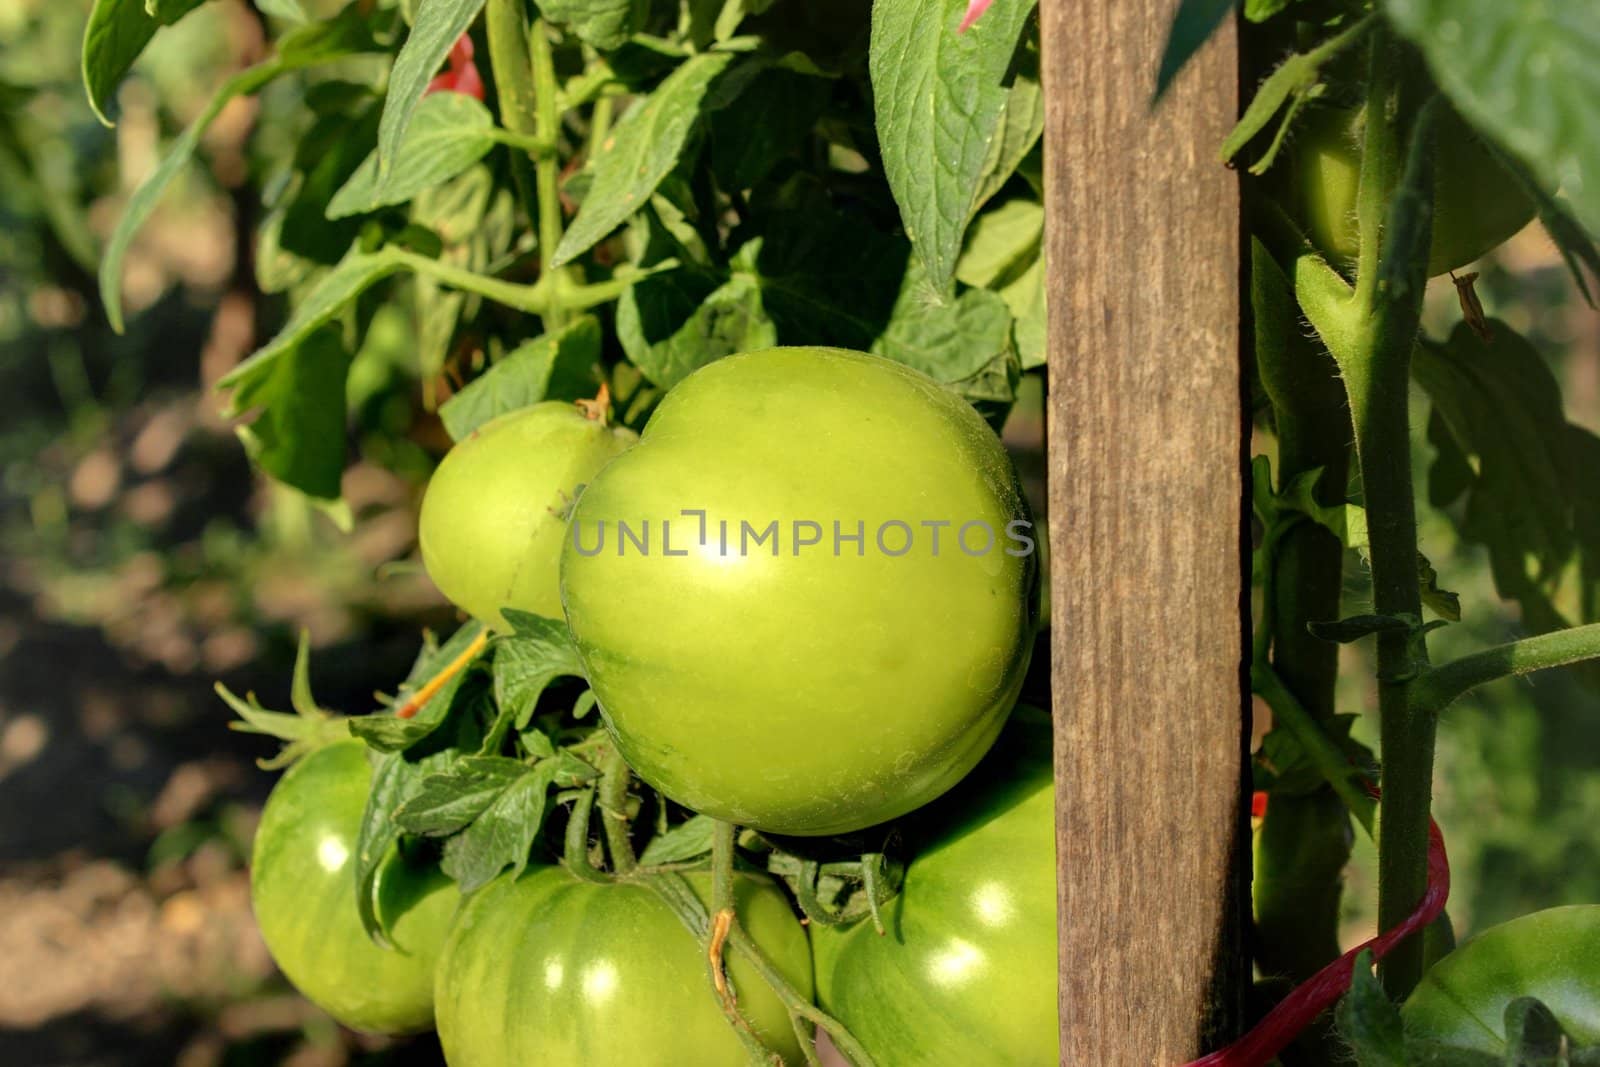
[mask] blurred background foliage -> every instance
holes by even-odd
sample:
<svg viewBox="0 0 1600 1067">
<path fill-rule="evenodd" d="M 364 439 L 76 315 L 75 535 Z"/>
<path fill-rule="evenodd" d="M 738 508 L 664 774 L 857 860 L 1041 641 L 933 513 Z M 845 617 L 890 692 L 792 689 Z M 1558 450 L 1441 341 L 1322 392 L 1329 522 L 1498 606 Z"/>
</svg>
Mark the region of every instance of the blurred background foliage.
<svg viewBox="0 0 1600 1067">
<path fill-rule="evenodd" d="M 0 1042 L 9 1062 L 33 1065 L 437 1063 L 427 1043 L 393 1044 L 343 1033 L 276 978 L 250 922 L 244 858 L 269 777 L 250 766 L 264 746 L 226 729 L 228 711 L 210 690 L 215 679 L 282 704 L 297 632 L 310 632 L 318 696 L 328 705 L 361 712 L 406 670 L 425 626 L 450 626 L 452 613 L 415 566 L 415 503 L 446 437 L 422 404 L 409 323 L 377 320 L 350 376 L 350 463 L 343 488 L 356 520 L 347 535 L 303 498 L 253 476 L 211 385 L 270 332 L 280 312 L 254 285 L 252 241 L 272 160 L 286 157 L 299 137 L 289 82 L 229 106 L 128 257 L 129 332 L 112 334 L 94 292 L 94 261 L 128 193 L 226 75 L 260 57 L 265 36 L 259 14 L 236 0 L 209 4 L 159 36 L 120 91 L 117 128 L 100 126 L 85 103 L 77 65 L 86 5 L 9 0 L 0 1 L 0 392 L 8 403 L 0 434 Z M 1600 899 L 1600 687 L 1570 671 L 1485 688 L 1451 710 L 1441 732 L 1438 807 L 1457 875 L 1451 910 L 1461 935 L 1537 907 Z M 1478 283 L 1487 307 L 1536 343 L 1563 384 L 1569 419 L 1600 433 L 1600 318 L 1582 306 L 1549 242 L 1535 229 L 1502 250 Z M 1517 612 L 1496 598 L 1483 550 L 1461 544 L 1452 517 L 1424 510 L 1423 548 L 1463 604 L 1463 621 L 1434 638 L 1444 655 L 1517 635 Z M 1041 395 L 1031 377 L 1007 431 L 1036 501 L 1042 492 Z M 1349 941 L 1372 931 L 1373 853 L 1359 845 L 1346 898 Z M 1372 707 L 1370 664 L 1350 662 L 1344 707 Z M 1446 282 L 1432 293 L 1431 328 L 1440 335 L 1460 316 Z M 1418 432 L 1418 471 L 1433 457 Z M 1352 596 L 1363 588 L 1352 559 Z"/>
</svg>

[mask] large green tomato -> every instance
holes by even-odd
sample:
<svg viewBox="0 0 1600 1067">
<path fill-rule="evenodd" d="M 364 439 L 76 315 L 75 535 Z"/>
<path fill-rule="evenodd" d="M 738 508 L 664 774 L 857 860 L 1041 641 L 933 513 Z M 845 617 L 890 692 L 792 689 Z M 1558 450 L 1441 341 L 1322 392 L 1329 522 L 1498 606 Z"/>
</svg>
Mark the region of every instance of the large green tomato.
<svg viewBox="0 0 1600 1067">
<path fill-rule="evenodd" d="M 908 865 L 902 890 L 884 913 L 885 937 L 864 921 L 845 928 L 812 925 L 819 1003 L 846 1024 L 882 1067 L 943 1064 L 987 1064 L 1026 1067 L 1058 1063 L 1056 894 L 1051 741 L 1047 726 L 1020 720 L 1020 714 L 990 755 L 964 784 L 914 819 L 928 823 L 933 832 Z"/>
<path fill-rule="evenodd" d="M 459 898 L 453 882 L 432 865 L 415 865 L 393 852 L 380 871 L 376 889 L 378 912 L 385 920 L 395 949 L 379 948 L 364 931 L 356 907 L 353 856 L 372 775 L 363 743 L 341 740 L 305 757 L 287 772 L 270 794 L 255 838 L 251 870 L 252 904 L 264 941 L 281 970 L 305 996 L 346 1026 L 373 1033 L 411 1033 L 429 1029 L 433 1022 L 433 970 Z"/>
<path fill-rule="evenodd" d="M 419 537 L 424 564 L 432 580 L 454 604 L 493 627 L 505 628 L 500 609 L 508 607 L 558 619 L 561 615 L 558 576 L 566 513 L 579 486 L 638 438 L 629 430 L 609 427 L 580 413 L 573 404 L 551 401 L 507 413 L 478 428 L 447 453 L 427 488 L 421 511 Z"/>
<path fill-rule="evenodd" d="M 1430 969 L 1410 996 L 1403 1009 L 1408 1035 L 1447 1045 L 1505 1055 L 1504 1012 L 1512 1000 L 1530 995 L 1545 1003 L 1573 1039 L 1583 1045 L 1600 1043 L 1600 904 L 1554 908 L 1523 916 L 1489 929 L 1461 945 Z"/>
<path fill-rule="evenodd" d="M 988 750 L 1019 690 L 1032 646 L 1036 610 L 1031 525 L 1009 461 L 996 436 L 966 402 L 929 378 L 887 359 L 835 349 L 782 348 L 731 356 L 697 371 L 666 396 L 636 447 L 606 467 L 579 497 L 561 567 L 566 617 L 603 715 L 627 761 L 649 784 L 697 811 L 781 835 L 848 833 L 926 804 L 959 780 Z"/>
<path fill-rule="evenodd" d="M 710 982 L 704 950 L 671 909 L 649 887 L 631 883 L 597 884 L 578 880 L 561 867 L 530 870 L 516 881 L 505 875 L 476 893 L 466 903 L 445 947 L 437 975 L 438 1032 L 449 1067 L 502 1067 L 540 1064 L 744 1067 L 748 1054 L 720 1008 Z M 804 997 L 813 989 L 809 944 L 784 895 L 765 878 L 740 876 L 734 902 L 742 925 Z M 793 1064 L 804 1060 L 783 1003 L 737 953 L 725 957 L 740 1009 L 765 1041 Z M 710 874 L 686 875 L 703 902 L 710 902 Z"/>
<path fill-rule="evenodd" d="M 1513 236 L 1533 218 L 1537 208 L 1515 176 L 1503 166 L 1480 137 L 1453 111 L 1446 111 L 1436 125 L 1435 210 L 1428 275 L 1440 275 L 1472 262 Z M 1290 151 L 1288 172 L 1294 209 L 1314 245 L 1340 267 L 1352 266 L 1360 250 L 1356 208 L 1360 177 L 1363 110 L 1329 109 L 1312 112 L 1296 129 Z"/>
</svg>

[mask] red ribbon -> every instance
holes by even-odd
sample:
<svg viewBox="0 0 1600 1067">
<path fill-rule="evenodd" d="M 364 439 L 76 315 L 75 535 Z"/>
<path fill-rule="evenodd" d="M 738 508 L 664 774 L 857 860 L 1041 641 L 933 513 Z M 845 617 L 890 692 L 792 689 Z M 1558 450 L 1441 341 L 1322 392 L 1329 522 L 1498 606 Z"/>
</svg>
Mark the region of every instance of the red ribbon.
<svg viewBox="0 0 1600 1067">
<path fill-rule="evenodd" d="M 1436 823 L 1429 821 L 1428 886 L 1416 909 L 1402 923 L 1344 954 L 1294 990 L 1269 1012 L 1252 1030 L 1230 1046 L 1191 1062 L 1184 1067 L 1264 1067 L 1350 988 L 1357 956 L 1364 950 L 1371 949 L 1375 960 L 1381 960 L 1400 942 L 1425 928 L 1443 912 L 1450 890 L 1450 872 L 1443 837 Z"/>
<path fill-rule="evenodd" d="M 970 0 L 967 10 L 956 32 L 963 34 L 987 11 L 993 0 Z"/>
</svg>

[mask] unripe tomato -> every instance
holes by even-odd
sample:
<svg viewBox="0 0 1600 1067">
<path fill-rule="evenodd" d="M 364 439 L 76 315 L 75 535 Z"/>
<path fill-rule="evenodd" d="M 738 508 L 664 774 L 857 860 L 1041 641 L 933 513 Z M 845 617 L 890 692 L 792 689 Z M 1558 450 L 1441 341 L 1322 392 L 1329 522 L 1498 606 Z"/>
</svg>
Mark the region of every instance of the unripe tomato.
<svg viewBox="0 0 1600 1067">
<path fill-rule="evenodd" d="M 457 606 L 492 627 L 505 628 L 500 609 L 508 607 L 558 619 L 562 617 L 557 574 L 567 512 L 577 488 L 638 438 L 630 431 L 589 419 L 570 404 L 550 401 L 507 413 L 478 428 L 447 453 L 427 488 L 421 511 L 419 537 L 424 564 L 435 585 Z"/>
<path fill-rule="evenodd" d="M 958 781 L 989 748 L 1019 690 L 1032 646 L 1036 612 L 1034 552 L 1024 503 L 1008 458 L 995 435 L 966 402 L 929 378 L 887 359 L 834 349 L 786 348 L 729 356 L 698 371 L 667 394 L 636 447 L 605 468 L 580 496 L 561 565 L 566 617 L 600 708 L 629 764 L 650 784 L 697 811 L 781 835 L 848 833 L 924 805 Z"/>
<path fill-rule="evenodd" d="M 1051 738 L 1046 724 L 1014 721 L 993 751 L 966 782 L 914 819 L 930 825 L 932 834 L 908 865 L 902 890 L 882 915 L 887 934 L 880 936 L 868 920 L 846 928 L 812 925 L 819 1003 L 848 1026 L 881 1067 L 939 1064 L 1056 1064 L 1058 1060 L 1056 894 Z"/>
<path fill-rule="evenodd" d="M 1408 999 L 1403 1010 L 1408 1035 L 1434 1042 L 1504 1056 L 1505 1052 L 1504 1013 L 1511 1000 L 1531 996 L 1543 1002 L 1575 1041 L 1582 1045 L 1600 1044 L 1600 905 L 1557 907 L 1523 916 L 1484 931 L 1456 948 L 1430 969 Z"/>
<path fill-rule="evenodd" d="M 468 899 L 444 949 L 437 976 L 438 1034 L 450 1067 L 504 1067 L 527 1064 L 624 1065 L 631 1067 L 742 1067 L 749 1062 L 743 1045 L 718 1005 L 703 949 L 673 911 L 649 887 L 633 883 L 597 884 L 578 880 L 561 867 L 530 870 L 516 881 L 504 875 Z M 806 935 L 781 892 L 766 878 L 739 876 L 734 903 L 742 925 L 803 997 L 812 994 L 811 958 Z M 724 958 L 740 1009 L 765 1042 L 782 1052 L 787 1063 L 804 1062 L 798 1041 L 781 1000 L 731 948 Z M 686 874 L 697 895 L 710 904 L 710 874 Z"/>
<path fill-rule="evenodd" d="M 433 1024 L 433 969 L 459 898 L 452 881 L 432 865 L 415 865 L 394 852 L 380 871 L 376 889 L 378 913 L 385 919 L 394 949 L 379 948 L 364 931 L 356 907 L 353 859 L 371 777 L 364 744 L 353 740 L 334 743 L 303 758 L 289 770 L 271 792 L 255 837 L 251 870 L 251 903 L 264 940 L 279 968 L 306 997 L 347 1027 L 374 1033 L 410 1033 L 428 1030 Z"/>
<path fill-rule="evenodd" d="M 1428 275 L 1440 275 L 1476 260 L 1521 230 L 1534 216 L 1537 208 L 1515 176 L 1505 168 L 1483 141 L 1453 110 L 1446 110 L 1435 125 L 1435 205 Z M 1362 131 L 1365 120 L 1365 110 L 1327 108 L 1309 113 L 1296 128 L 1288 162 L 1291 203 L 1313 244 L 1339 267 L 1353 266 L 1360 248 L 1356 209 L 1360 180 Z"/>
</svg>

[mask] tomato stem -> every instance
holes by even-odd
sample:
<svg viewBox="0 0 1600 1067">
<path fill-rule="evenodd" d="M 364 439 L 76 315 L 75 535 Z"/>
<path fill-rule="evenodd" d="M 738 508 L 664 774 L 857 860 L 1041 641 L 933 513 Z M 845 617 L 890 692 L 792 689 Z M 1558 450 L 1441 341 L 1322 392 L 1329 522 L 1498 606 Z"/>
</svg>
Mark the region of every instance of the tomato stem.
<svg viewBox="0 0 1600 1067">
<path fill-rule="evenodd" d="M 601 759 L 602 778 L 599 788 L 598 803 L 601 810 L 601 819 L 613 870 L 618 875 L 626 874 L 635 868 L 637 861 L 631 837 L 627 806 L 628 796 L 631 783 L 631 770 L 613 743 L 604 749 Z"/>
<path fill-rule="evenodd" d="M 573 874 L 584 881 L 599 883 L 607 883 L 613 880 L 610 876 L 594 867 L 589 855 L 591 818 L 596 796 L 595 789 L 586 789 L 581 792 L 574 804 L 566 830 L 563 857 L 564 863 Z"/>
</svg>

